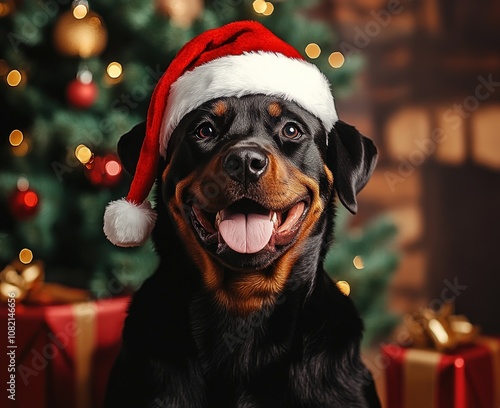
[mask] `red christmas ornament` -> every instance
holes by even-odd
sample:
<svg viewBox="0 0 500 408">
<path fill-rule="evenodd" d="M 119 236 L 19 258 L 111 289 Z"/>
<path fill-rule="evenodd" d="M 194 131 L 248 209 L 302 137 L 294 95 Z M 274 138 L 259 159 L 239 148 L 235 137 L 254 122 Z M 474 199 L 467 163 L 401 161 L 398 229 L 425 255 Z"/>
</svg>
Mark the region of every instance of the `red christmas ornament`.
<svg viewBox="0 0 500 408">
<path fill-rule="evenodd" d="M 66 89 L 66 97 L 68 102 L 74 107 L 82 109 L 86 109 L 92 106 L 96 100 L 98 96 L 98 88 L 96 84 L 92 81 L 88 83 L 83 82 L 79 79 L 75 79 L 69 83 Z"/>
<path fill-rule="evenodd" d="M 19 220 L 25 221 L 34 216 L 39 210 L 39 197 L 37 193 L 31 189 L 28 188 L 27 190 L 23 191 L 16 189 L 12 194 L 9 201 L 9 205 L 11 213 Z"/>
<path fill-rule="evenodd" d="M 121 177 L 122 167 L 118 157 L 114 154 L 109 154 L 103 157 L 96 156 L 85 172 L 87 177 L 93 185 L 100 187 L 113 187 L 118 183 Z"/>
</svg>

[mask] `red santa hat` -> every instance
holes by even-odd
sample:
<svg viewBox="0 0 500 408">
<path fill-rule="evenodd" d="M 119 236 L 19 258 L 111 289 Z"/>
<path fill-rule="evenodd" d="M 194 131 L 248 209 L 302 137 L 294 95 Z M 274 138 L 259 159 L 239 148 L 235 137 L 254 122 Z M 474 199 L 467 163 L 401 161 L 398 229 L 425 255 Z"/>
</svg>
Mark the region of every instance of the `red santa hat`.
<svg viewBox="0 0 500 408">
<path fill-rule="evenodd" d="M 104 217 L 104 233 L 113 244 L 124 247 L 141 245 L 147 240 L 155 224 L 156 214 L 146 199 L 155 181 L 160 154 L 165 156 L 171 134 L 184 116 L 204 103 L 215 98 L 256 94 L 273 95 L 296 103 L 319 119 L 329 132 L 338 119 L 329 82 L 316 66 L 306 61 L 297 50 L 279 38 L 259 23 L 252 21 L 240 21 L 207 31 L 191 40 L 181 49 L 159 81 L 153 93 L 148 111 L 145 136 L 133 180 L 127 197 L 110 203 L 106 209 Z"/>
</svg>

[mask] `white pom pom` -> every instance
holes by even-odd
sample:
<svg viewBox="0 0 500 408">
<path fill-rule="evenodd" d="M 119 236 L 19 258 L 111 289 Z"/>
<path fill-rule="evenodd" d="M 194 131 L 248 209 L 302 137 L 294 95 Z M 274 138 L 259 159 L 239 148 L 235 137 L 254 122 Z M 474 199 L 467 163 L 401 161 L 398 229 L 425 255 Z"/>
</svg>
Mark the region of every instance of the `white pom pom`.
<svg viewBox="0 0 500 408">
<path fill-rule="evenodd" d="M 140 246 L 148 239 L 155 224 L 157 216 L 156 212 L 152 209 L 149 201 L 144 201 L 141 205 L 136 205 L 124 199 L 120 199 L 109 203 L 105 211 L 103 229 L 105 234 L 109 241 L 118 246 L 125 247 Z"/>
</svg>

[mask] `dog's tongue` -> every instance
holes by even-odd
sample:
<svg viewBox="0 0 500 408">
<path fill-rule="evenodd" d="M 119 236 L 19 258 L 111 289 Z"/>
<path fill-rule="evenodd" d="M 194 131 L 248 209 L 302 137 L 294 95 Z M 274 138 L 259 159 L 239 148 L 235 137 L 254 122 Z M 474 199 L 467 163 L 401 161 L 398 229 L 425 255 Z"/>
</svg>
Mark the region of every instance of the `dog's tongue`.
<svg viewBox="0 0 500 408">
<path fill-rule="evenodd" d="M 227 245 L 233 250 L 240 253 L 255 253 L 263 249 L 270 240 L 273 230 L 273 224 L 270 219 L 270 214 L 254 214 L 232 213 L 228 211 L 222 211 L 221 216 L 221 221 L 219 225 L 219 231 Z"/>
</svg>

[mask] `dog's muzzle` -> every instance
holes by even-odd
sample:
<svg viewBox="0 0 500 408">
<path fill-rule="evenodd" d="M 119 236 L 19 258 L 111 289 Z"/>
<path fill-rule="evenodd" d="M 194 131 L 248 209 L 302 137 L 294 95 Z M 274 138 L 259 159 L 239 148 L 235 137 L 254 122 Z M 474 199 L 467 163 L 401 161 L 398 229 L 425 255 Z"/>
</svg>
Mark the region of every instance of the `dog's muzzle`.
<svg viewBox="0 0 500 408">
<path fill-rule="evenodd" d="M 223 167 L 224 169 L 231 179 L 240 183 L 247 187 L 249 183 L 258 181 L 265 172 L 268 166 L 269 160 L 265 151 L 258 147 L 234 147 L 229 150 L 226 155 L 223 162 Z"/>
</svg>

